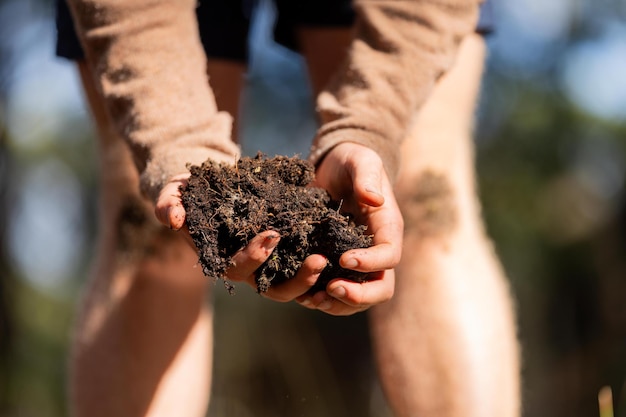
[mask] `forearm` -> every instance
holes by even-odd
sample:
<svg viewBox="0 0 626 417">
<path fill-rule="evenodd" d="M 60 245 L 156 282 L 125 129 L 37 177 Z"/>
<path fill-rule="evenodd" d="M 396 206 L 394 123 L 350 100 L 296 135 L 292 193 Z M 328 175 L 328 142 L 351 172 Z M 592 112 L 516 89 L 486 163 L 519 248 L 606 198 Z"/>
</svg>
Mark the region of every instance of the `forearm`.
<svg viewBox="0 0 626 417">
<path fill-rule="evenodd" d="M 479 0 L 424 0 L 382 1 L 361 0 L 354 3 L 357 14 L 356 33 L 350 48 L 347 60 L 327 88 L 319 95 L 317 105 L 322 124 L 314 143 L 311 156 L 314 163 L 318 163 L 331 148 L 342 142 L 356 142 L 375 150 L 382 158 L 389 176 L 395 179 L 399 158 L 399 146 L 405 135 L 412 117 L 428 97 L 436 82 L 452 65 L 461 40 L 475 29 L 478 16 Z"/>
<path fill-rule="evenodd" d="M 206 59 L 199 40 L 195 12 L 196 0 L 179 0 L 175 1 L 69 0 L 79 36 L 98 88 L 103 96 L 110 116 L 118 133 L 128 141 L 141 174 L 141 190 L 154 200 L 162 187 L 172 176 L 186 172 L 186 163 L 199 163 L 210 157 L 224 159 L 230 158 L 239 151 L 230 139 L 232 120 L 228 114 L 218 112 L 206 75 Z"/>
</svg>

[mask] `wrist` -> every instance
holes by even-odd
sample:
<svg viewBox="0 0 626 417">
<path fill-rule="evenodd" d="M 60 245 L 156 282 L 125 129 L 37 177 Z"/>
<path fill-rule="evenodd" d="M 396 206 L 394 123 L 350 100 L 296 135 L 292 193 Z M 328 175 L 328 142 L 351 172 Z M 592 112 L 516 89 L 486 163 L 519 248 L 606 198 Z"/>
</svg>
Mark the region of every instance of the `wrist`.
<svg viewBox="0 0 626 417">
<path fill-rule="evenodd" d="M 311 149 L 309 160 L 317 167 L 329 152 L 340 145 L 350 143 L 363 146 L 375 152 L 380 158 L 388 176 L 392 181 L 396 179 L 400 157 L 398 147 L 393 145 L 389 140 L 377 133 L 355 128 L 344 128 L 318 134 Z"/>
</svg>

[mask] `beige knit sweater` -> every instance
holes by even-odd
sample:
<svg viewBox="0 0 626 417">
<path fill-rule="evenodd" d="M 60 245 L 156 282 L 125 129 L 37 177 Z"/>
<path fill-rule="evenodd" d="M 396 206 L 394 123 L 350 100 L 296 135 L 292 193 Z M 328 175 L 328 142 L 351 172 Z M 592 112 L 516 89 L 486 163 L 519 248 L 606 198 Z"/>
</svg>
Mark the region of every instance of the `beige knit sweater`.
<svg viewBox="0 0 626 417">
<path fill-rule="evenodd" d="M 234 161 L 238 148 L 230 138 L 232 117 L 218 110 L 206 76 L 206 58 L 199 39 L 195 12 L 196 0 L 69 0 L 79 36 L 98 86 L 117 130 L 129 143 L 141 174 L 142 192 L 155 200 L 161 188 L 172 176 L 186 172 L 186 163 L 198 164 L 209 158 Z M 457 48 L 463 37 L 474 30 L 478 15 L 478 0 L 356 0 L 357 30 L 344 66 L 318 99 L 318 110 L 322 124 L 312 145 L 311 160 L 317 164 L 334 145 L 348 141 L 366 145 L 379 153 L 390 176 L 396 176 L 399 147 L 412 116 L 423 103 L 439 77 L 452 65 Z"/>
</svg>

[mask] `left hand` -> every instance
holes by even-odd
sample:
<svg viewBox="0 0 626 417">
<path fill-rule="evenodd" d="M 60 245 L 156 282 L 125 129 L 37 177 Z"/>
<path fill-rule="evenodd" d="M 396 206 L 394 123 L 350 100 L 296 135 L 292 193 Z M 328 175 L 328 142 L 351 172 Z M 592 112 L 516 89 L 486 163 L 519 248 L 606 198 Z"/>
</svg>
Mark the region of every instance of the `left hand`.
<svg viewBox="0 0 626 417">
<path fill-rule="evenodd" d="M 403 220 L 381 159 L 376 152 L 362 145 L 347 142 L 337 145 L 324 158 L 317 169 L 315 185 L 328 190 L 334 200 L 343 200 L 342 208 L 356 217 L 356 222 L 368 226 L 367 233 L 373 234 L 373 246 L 365 249 L 356 249 L 345 252 L 340 259 L 340 265 L 344 268 L 369 273 L 368 281 L 360 283 L 338 277 L 330 281 L 325 290 L 312 295 L 302 295 L 295 300 L 307 308 L 318 309 L 332 315 L 350 315 L 389 300 L 393 296 L 395 283 L 394 267 L 400 262 L 403 234 Z"/>
<path fill-rule="evenodd" d="M 226 272 L 226 278 L 231 281 L 245 283 L 256 289 L 255 271 L 265 262 L 279 242 L 280 238 L 276 231 L 266 230 L 255 236 L 245 247 L 240 249 L 232 258 L 233 264 Z M 186 187 L 190 173 L 185 173 L 174 177 L 166 184 L 160 193 L 155 206 L 155 215 L 162 224 L 174 230 L 180 231 L 191 248 L 197 253 L 197 249 L 185 223 L 186 213 L 181 200 L 181 187 Z M 262 295 L 267 298 L 280 302 L 288 302 L 308 292 L 315 283 L 326 265 L 326 258 L 320 255 L 313 254 L 306 258 L 296 275 L 286 282 L 272 287 Z"/>
</svg>

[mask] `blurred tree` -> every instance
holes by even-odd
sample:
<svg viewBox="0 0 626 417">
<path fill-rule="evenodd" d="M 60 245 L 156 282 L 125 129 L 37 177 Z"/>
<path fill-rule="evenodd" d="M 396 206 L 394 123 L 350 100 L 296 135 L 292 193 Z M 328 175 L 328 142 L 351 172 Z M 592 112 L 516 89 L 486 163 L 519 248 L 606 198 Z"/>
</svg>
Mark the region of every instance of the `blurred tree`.
<svg viewBox="0 0 626 417">
<path fill-rule="evenodd" d="M 27 31 L 32 23 L 43 16 L 50 21 L 51 0 L 0 0 L 0 414 L 4 417 L 27 415 L 36 415 L 40 417 L 58 417 L 66 415 L 64 380 L 65 359 L 68 329 L 68 305 L 63 305 L 50 294 L 41 293 L 27 283 L 10 255 L 10 231 L 16 216 L 16 208 L 19 204 L 22 173 L 27 172 L 31 165 L 25 162 L 24 155 L 18 156 L 16 139 L 11 132 L 9 109 L 15 110 L 10 101 L 14 92 L 14 82 L 23 75 L 16 70 L 25 48 L 40 40 L 19 35 Z M 39 149 L 33 149 L 31 157 L 35 164 L 42 162 L 41 155 L 36 155 Z M 83 151 L 82 163 L 88 165 Z"/>
<path fill-rule="evenodd" d="M 0 61 L 0 415 L 8 408 L 10 361 L 13 336 L 13 313 L 9 303 L 11 286 L 10 281 L 11 277 L 10 266 L 7 253 L 7 226 L 9 217 L 10 185 L 10 167 L 11 163 L 9 151 L 6 124 L 6 101 L 8 89 L 9 69 L 11 58 L 8 45 L 5 40 L 9 38 L 6 26 L 0 23 Z M 0 0 L 0 11 L 3 7 L 6 0 Z"/>
<path fill-rule="evenodd" d="M 9 303 L 10 295 L 10 268 L 7 256 L 6 232 L 7 228 L 9 191 L 9 156 L 6 144 L 6 130 L 0 124 L 0 414 L 7 407 L 8 397 L 8 381 L 11 351 L 13 336 L 13 316 L 11 307 Z M 0 61 L 3 59 L 0 54 Z"/>
<path fill-rule="evenodd" d="M 536 417 L 585 417 L 598 415 L 597 395 L 602 386 L 611 385 L 617 402 L 623 403 L 626 348 L 626 282 L 624 224 L 618 205 L 626 200 L 624 186 L 626 159 L 626 125 L 623 120 L 594 117 L 582 110 L 564 94 L 557 69 L 565 63 L 568 50 L 573 50 L 581 39 L 577 30 L 551 59 L 555 61 L 544 72 L 532 77 L 519 77 L 513 72 L 495 69 L 487 79 L 483 125 L 479 137 L 478 163 L 481 194 L 489 229 L 513 284 L 518 306 L 524 366 L 524 415 Z M 590 25 L 594 17 L 589 18 L 580 30 Z M 618 406 L 619 415 L 626 416 L 626 410 Z"/>
</svg>

